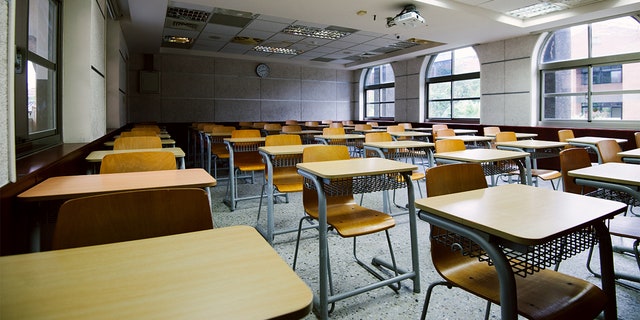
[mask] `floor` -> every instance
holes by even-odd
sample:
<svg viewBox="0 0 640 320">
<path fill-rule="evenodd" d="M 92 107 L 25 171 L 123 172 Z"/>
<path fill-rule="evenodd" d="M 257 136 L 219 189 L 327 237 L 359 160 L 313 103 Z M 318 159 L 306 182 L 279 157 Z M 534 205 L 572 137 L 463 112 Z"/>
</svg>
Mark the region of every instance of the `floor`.
<svg viewBox="0 0 640 320">
<path fill-rule="evenodd" d="M 420 251 L 421 293 L 413 293 L 411 281 L 403 281 L 399 294 L 386 287 L 377 289 L 336 302 L 334 311 L 329 315 L 333 319 L 418 319 L 421 313 L 427 287 L 432 283 L 441 280 L 431 263 L 428 238 L 428 224 L 418 219 L 418 228 Z M 485 306 L 484 301 L 458 288 L 449 289 L 440 285 L 434 291 L 427 316 L 428 319 L 483 319 Z M 366 285 L 374 279 L 370 274 L 356 264 L 352 254 L 352 241 L 331 233 L 329 243 L 335 290 L 337 292 L 346 291 L 354 287 Z M 220 180 L 218 186 L 212 189 L 213 220 L 216 227 L 222 227 L 242 224 L 255 226 L 259 204 L 259 199 L 238 202 L 236 210 L 232 212 L 222 202 L 226 189 L 227 181 Z M 315 293 L 318 289 L 317 250 L 317 233 L 315 229 L 303 231 L 296 272 L 309 286 Z M 398 265 L 410 267 L 409 232 L 408 215 L 398 215 L 396 219 L 396 226 L 390 230 L 392 242 Z M 288 203 L 275 203 L 275 215 L 276 229 L 295 228 L 302 214 L 302 201 L 300 193 L 289 194 Z M 617 286 L 618 319 L 640 319 L 640 289 L 631 289 L 627 285 L 621 284 Z M 383 233 L 358 238 L 359 255 L 363 261 L 370 261 L 373 256 L 388 256 L 387 245 Z M 592 275 L 585 267 L 587 253 L 585 252 L 561 263 L 559 271 L 587 280 L 599 285 L 601 280 Z M 275 249 L 287 263 L 292 264 L 295 246 L 296 232 L 276 236 L 274 244 Z M 635 260 L 629 256 L 616 253 L 614 258 L 616 270 L 635 274 L 639 273 Z M 263 179 L 259 174 L 254 185 L 247 181 L 242 181 L 239 188 L 241 195 L 254 195 L 260 193 Z M 367 194 L 364 198 L 364 205 L 374 208 L 382 208 L 381 194 Z M 397 204 L 406 204 L 406 188 L 398 192 Z M 500 319 L 500 308 L 493 305 L 490 319 Z M 260 225 L 266 225 L 266 207 L 263 203 Z M 549 182 L 541 182 L 540 187 L 551 188 Z M 315 319 L 313 312 L 304 319 Z M 620 243 L 620 239 L 613 238 L 614 244 Z M 597 260 L 591 264 L 598 267 Z M 640 208 L 636 207 L 635 212 L 640 212 Z M 640 284 L 630 283 L 639 288 Z M 402 210 L 396 207 L 394 212 Z"/>
</svg>

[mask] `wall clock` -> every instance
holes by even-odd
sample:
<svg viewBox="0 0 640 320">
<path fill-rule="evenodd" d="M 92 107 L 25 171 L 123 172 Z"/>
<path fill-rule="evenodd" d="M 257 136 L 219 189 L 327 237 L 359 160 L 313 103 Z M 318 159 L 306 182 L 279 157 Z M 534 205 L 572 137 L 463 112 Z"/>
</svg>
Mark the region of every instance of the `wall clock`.
<svg viewBox="0 0 640 320">
<path fill-rule="evenodd" d="M 259 77 L 264 78 L 268 76 L 270 71 L 270 67 L 267 65 L 263 63 L 260 63 L 256 68 L 256 73 Z"/>
</svg>

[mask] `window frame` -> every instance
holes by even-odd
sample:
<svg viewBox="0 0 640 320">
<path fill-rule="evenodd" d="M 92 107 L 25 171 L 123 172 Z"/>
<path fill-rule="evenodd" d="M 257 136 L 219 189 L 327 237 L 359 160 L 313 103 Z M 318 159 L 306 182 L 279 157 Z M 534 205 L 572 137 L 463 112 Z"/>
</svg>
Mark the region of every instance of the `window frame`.
<svg viewBox="0 0 640 320">
<path fill-rule="evenodd" d="M 62 0 L 48 0 L 56 5 L 55 30 L 53 38 L 55 49 L 53 61 L 29 50 L 29 1 L 16 1 L 15 38 L 16 51 L 21 53 L 23 57 L 23 71 L 19 73 L 13 72 L 10 76 L 14 76 L 14 95 L 15 99 L 14 104 L 15 136 L 16 158 L 19 159 L 40 151 L 62 143 L 62 74 L 61 70 L 62 46 Z M 28 96 L 28 71 L 29 61 L 48 70 L 53 72 L 53 109 L 53 128 L 33 133 L 29 133 Z"/>
<path fill-rule="evenodd" d="M 454 89 L 454 83 L 469 80 L 476 80 L 481 81 L 481 75 L 480 71 L 457 74 L 452 73 L 448 75 L 433 77 L 428 76 L 430 71 L 437 59 L 438 55 L 443 54 L 450 53 L 452 62 L 451 69 L 455 70 L 455 50 L 441 52 L 431 56 L 425 70 L 425 78 L 424 89 L 426 98 L 425 101 L 425 121 L 441 121 L 445 120 L 450 121 L 457 121 L 473 123 L 480 123 L 480 113 L 477 118 L 475 117 L 471 118 L 467 117 L 454 117 L 454 103 L 457 101 L 470 101 L 468 100 L 478 101 L 481 108 L 481 92 L 479 92 L 478 96 L 473 98 L 454 98 L 454 90 L 451 90 L 449 98 L 435 99 L 430 99 L 430 84 L 434 84 L 449 83 L 450 88 Z M 430 116 L 430 102 L 449 102 L 449 110 L 450 117 L 434 117 Z"/>
<path fill-rule="evenodd" d="M 387 64 L 379 65 L 367 68 L 364 77 L 363 86 L 364 108 L 364 120 L 372 120 L 393 121 L 395 118 L 395 90 L 393 100 L 382 101 L 374 102 L 369 103 L 367 99 L 368 96 L 367 91 L 374 91 L 379 94 L 382 90 L 391 88 L 395 88 L 395 71 L 394 74 L 394 81 L 385 83 L 370 84 L 370 85 L 367 84 L 367 80 L 369 75 L 374 69 L 383 67 L 388 66 L 393 73 L 393 66 L 389 63 Z M 381 107 L 384 105 L 393 104 L 394 110 L 394 114 L 391 116 L 381 117 L 383 116 L 374 116 L 367 114 L 367 106 L 371 104 L 377 105 L 378 115 L 380 114 Z"/>
<path fill-rule="evenodd" d="M 591 32 L 592 24 L 600 21 L 586 23 L 588 36 L 587 43 L 588 57 L 576 59 L 565 59 L 557 61 L 544 63 L 545 49 L 556 31 L 568 29 L 564 28 L 548 33 L 538 49 L 538 75 L 539 97 L 538 120 L 542 125 L 562 126 L 595 126 L 609 128 L 638 127 L 640 121 L 608 118 L 608 119 L 593 119 L 594 105 L 603 104 L 592 98 L 601 95 L 622 94 L 640 94 L 640 89 L 612 90 L 600 91 L 592 86 L 613 83 L 622 83 L 623 80 L 604 83 L 596 83 L 593 78 L 593 69 L 605 66 L 621 65 L 632 63 L 640 63 L 640 52 L 619 54 L 615 55 L 592 57 L 593 45 Z M 563 96 L 572 97 L 585 96 L 588 110 L 586 118 L 580 119 L 554 118 L 546 118 L 545 113 L 546 99 Z M 586 92 L 578 92 L 574 90 L 570 92 L 550 93 L 545 93 L 545 73 L 574 70 L 587 69 L 586 76 L 589 82 L 580 85 L 586 87 Z M 632 18 L 640 24 L 639 16 L 627 16 Z M 584 76 L 580 76 L 581 82 Z M 620 73 L 624 72 L 622 67 Z"/>
</svg>

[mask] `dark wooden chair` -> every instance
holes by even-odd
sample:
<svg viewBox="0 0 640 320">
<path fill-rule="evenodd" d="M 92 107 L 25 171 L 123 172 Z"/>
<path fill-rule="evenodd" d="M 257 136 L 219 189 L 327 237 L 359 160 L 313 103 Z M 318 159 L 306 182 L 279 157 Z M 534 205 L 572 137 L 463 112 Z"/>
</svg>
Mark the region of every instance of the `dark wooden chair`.
<svg viewBox="0 0 640 320">
<path fill-rule="evenodd" d="M 90 196 L 68 200 L 60 207 L 52 244 L 53 249 L 62 249 L 134 240 L 204 230 L 213 228 L 213 224 L 208 197 L 206 191 L 196 188 L 173 188 L 166 189 L 138 190 Z"/>
</svg>

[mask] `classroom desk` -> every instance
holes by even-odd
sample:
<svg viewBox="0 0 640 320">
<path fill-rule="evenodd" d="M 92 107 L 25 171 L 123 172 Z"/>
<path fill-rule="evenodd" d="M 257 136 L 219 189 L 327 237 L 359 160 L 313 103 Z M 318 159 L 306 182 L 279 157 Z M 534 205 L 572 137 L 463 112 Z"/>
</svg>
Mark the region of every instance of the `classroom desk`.
<svg viewBox="0 0 640 320">
<path fill-rule="evenodd" d="M 365 142 L 363 146 L 366 154 L 367 149 L 377 153 L 380 158 L 385 158 L 389 151 L 395 149 L 395 153 L 391 154 L 392 160 L 395 160 L 401 158 L 409 158 L 413 159 L 415 155 L 415 152 L 423 152 L 428 162 L 427 164 L 430 168 L 434 165 L 433 154 L 434 143 L 411 140 L 404 140 L 400 141 L 369 142 Z M 406 149 L 410 149 L 405 152 L 400 151 Z"/>
<path fill-rule="evenodd" d="M 205 145 L 204 152 L 201 153 L 204 158 L 206 153 L 206 159 L 201 159 L 207 168 L 207 172 L 211 172 L 212 155 L 212 148 L 213 144 L 224 144 L 224 138 L 228 138 L 231 137 L 231 132 L 217 132 L 213 133 L 209 131 L 206 135 Z M 215 167 L 214 172 L 217 172 L 217 164 L 213 163 Z"/>
<path fill-rule="evenodd" d="M 335 301 L 406 279 L 413 279 L 413 293 L 420 293 L 420 284 L 416 218 L 413 185 L 410 178 L 412 172 L 417 166 L 392 160 L 377 158 L 361 158 L 357 159 L 317 162 L 297 163 L 298 172 L 310 181 L 311 187 L 316 189 L 318 195 L 319 213 L 318 225 L 319 239 L 319 297 L 313 299 L 320 319 L 328 319 L 328 305 Z M 398 188 L 406 184 L 409 204 L 410 242 L 412 257 L 412 271 L 400 271 L 398 276 L 347 292 L 329 297 L 328 278 L 328 258 L 326 208 L 326 199 L 325 194 L 333 192 L 333 183 L 341 179 L 347 179 L 352 182 L 354 193 L 372 192 L 390 188 Z M 376 263 L 391 269 L 389 262 L 376 259 Z M 404 182 L 398 181 L 396 174 L 402 174 Z"/>
<path fill-rule="evenodd" d="M 162 142 L 163 147 L 175 147 L 175 140 L 171 139 L 161 139 L 161 144 Z M 104 143 L 104 146 L 113 148 L 115 141 L 108 141 Z"/>
<path fill-rule="evenodd" d="M 171 148 L 163 148 L 141 149 L 112 150 L 105 150 L 93 151 L 84 159 L 88 162 L 94 164 L 93 173 L 97 173 L 100 164 L 105 155 L 120 153 L 143 152 L 172 152 L 176 158 L 179 163 L 178 168 L 181 169 L 185 169 L 185 153 L 181 148 L 177 147 Z"/>
<path fill-rule="evenodd" d="M 583 137 L 567 139 L 568 143 L 573 146 L 582 147 L 591 149 L 597 155 L 598 159 L 598 163 L 602 163 L 602 160 L 596 144 L 600 141 L 605 140 L 614 140 L 620 144 L 628 142 L 626 139 L 617 139 L 602 137 L 585 136 Z"/>
<path fill-rule="evenodd" d="M 315 143 L 314 135 L 320 135 L 322 134 L 322 130 L 302 130 L 300 131 L 279 132 L 281 133 L 279 134 L 292 134 L 299 135 L 301 138 L 303 144 L 311 144 Z"/>
<path fill-rule="evenodd" d="M 533 140 L 516 140 L 518 141 L 500 142 L 495 143 L 497 149 L 525 152 L 529 153 L 532 160 L 532 169 L 537 169 L 537 159 L 542 158 L 558 157 L 560 151 L 564 149 L 568 143 L 555 141 Z M 536 187 L 537 185 L 537 179 L 536 181 Z"/>
<path fill-rule="evenodd" d="M 491 137 L 482 136 L 468 135 L 459 135 L 461 136 L 455 135 L 457 136 L 441 136 L 437 137 L 437 140 L 454 139 L 461 140 L 465 142 L 465 144 L 469 145 L 469 144 L 473 143 L 474 145 L 480 142 L 480 143 L 484 144 L 486 148 L 490 148 L 491 146 L 491 142 L 495 139 Z"/>
<path fill-rule="evenodd" d="M 617 153 L 622 159 L 623 162 L 630 163 L 640 164 L 640 148 L 630 150 Z"/>
<path fill-rule="evenodd" d="M 523 139 L 532 139 L 537 137 L 539 135 L 535 133 L 522 133 L 516 132 L 516 139 L 520 140 Z M 485 136 L 495 138 L 496 134 L 497 133 L 488 133 L 483 136 Z"/>
<path fill-rule="evenodd" d="M 389 133 L 392 137 L 394 140 L 398 140 L 398 138 L 409 138 L 412 140 L 424 140 L 425 142 L 429 142 L 429 138 L 432 134 L 427 132 L 411 131 L 399 131 L 397 132 L 389 132 Z"/>
<path fill-rule="evenodd" d="M 257 137 L 253 138 L 224 138 L 223 140 L 229 151 L 229 197 L 222 200 L 230 207 L 231 211 L 235 210 L 238 201 L 254 199 L 261 197 L 262 195 L 242 197 L 238 197 L 237 190 L 237 183 L 235 173 L 235 154 L 242 152 L 257 152 L 259 147 L 264 146 L 265 137 Z"/>
<path fill-rule="evenodd" d="M 583 168 L 569 171 L 568 176 L 575 178 L 576 184 L 619 191 L 629 194 L 640 202 L 640 166 L 633 164 L 612 162 Z"/>
<path fill-rule="evenodd" d="M 326 145 L 333 144 L 339 144 L 346 145 L 349 149 L 351 157 L 356 157 L 360 155 L 360 151 L 362 148 L 362 144 L 365 139 L 365 135 L 359 134 L 330 135 L 323 135 L 314 136 L 315 140 L 321 143 Z"/>
<path fill-rule="evenodd" d="M 311 311 L 312 291 L 253 228 L 245 226 L 230 227 L 101 245 L 28 254 L 0 257 L 0 319 L 86 318 L 101 319 L 192 319 L 198 318 L 219 319 L 264 319 L 271 318 L 298 319 L 305 317 Z"/>
<path fill-rule="evenodd" d="M 281 166 L 295 166 L 297 163 L 302 162 L 302 155 L 304 148 L 315 145 L 309 144 L 305 144 L 301 145 L 269 146 L 263 146 L 258 149 L 263 158 L 267 168 L 267 173 L 268 178 L 267 185 L 267 227 L 264 231 L 259 224 L 255 227 L 265 238 L 270 243 L 272 243 L 275 235 L 280 234 L 297 231 L 297 228 L 294 228 L 282 230 L 275 230 L 274 221 L 274 194 L 273 175 L 274 167 Z M 287 156 L 285 160 L 273 161 L 278 156 Z"/>
<path fill-rule="evenodd" d="M 185 187 L 205 188 L 210 198 L 210 188 L 217 184 L 216 180 L 203 169 L 195 169 L 151 171 L 106 174 L 59 176 L 49 178 L 16 196 L 18 200 L 28 202 L 39 202 L 57 200 L 66 200 L 81 197 L 106 193 L 126 191 L 141 189 L 151 189 Z M 40 251 L 40 221 L 36 218 L 36 222 L 31 231 L 31 243 L 32 251 Z"/>
<path fill-rule="evenodd" d="M 165 132 L 163 133 L 161 133 L 157 134 L 158 137 L 162 139 L 171 139 L 171 135 Z M 116 139 L 120 137 L 120 135 L 117 135 L 113 136 L 114 139 Z"/>
<path fill-rule="evenodd" d="M 588 248 L 591 237 L 579 237 L 586 233 L 578 231 L 594 226 L 599 243 L 601 267 L 603 272 L 602 287 L 607 297 L 615 297 L 615 287 L 611 239 L 604 221 L 626 210 L 626 206 L 622 203 L 590 197 L 517 184 L 501 185 L 501 186 L 420 199 L 416 200 L 416 207 L 421 210 L 420 218 L 428 222 L 470 239 L 479 245 L 494 263 L 500 279 L 500 294 L 502 319 L 517 319 L 517 301 L 514 274 L 521 274 L 519 267 L 509 265 L 511 259 L 527 259 L 532 269 L 525 272 L 534 272 L 536 263 L 543 261 L 542 267 L 550 267 L 561 260 Z M 616 319 L 616 299 L 609 299 L 605 308 L 605 319 Z M 553 251 L 544 256 L 545 249 L 550 250 L 555 249 L 562 253 Z"/>
<path fill-rule="evenodd" d="M 495 185 L 494 175 L 504 173 L 500 165 L 492 164 L 495 162 L 501 162 L 509 160 L 514 160 L 520 171 L 521 183 L 530 185 L 532 184 L 531 167 L 531 162 L 529 153 L 525 152 L 491 149 L 467 149 L 469 150 L 451 152 L 435 153 L 434 156 L 437 162 L 448 163 L 457 163 L 461 162 L 478 163 L 482 164 L 484 170 L 486 175 L 490 175 L 492 180 L 492 185 Z"/>
</svg>

